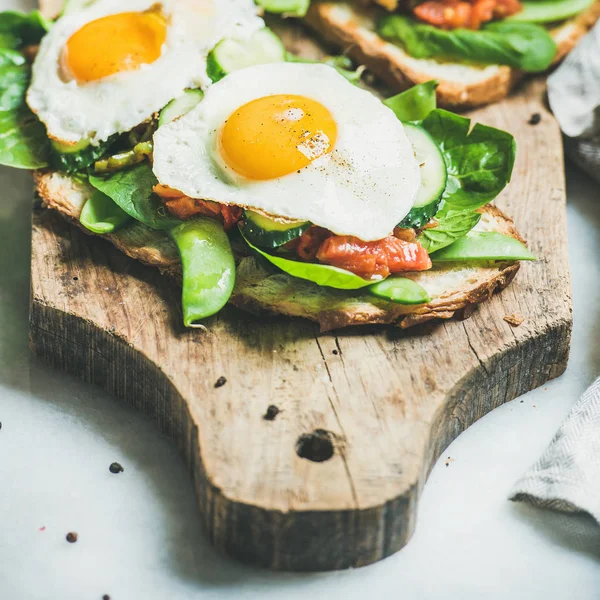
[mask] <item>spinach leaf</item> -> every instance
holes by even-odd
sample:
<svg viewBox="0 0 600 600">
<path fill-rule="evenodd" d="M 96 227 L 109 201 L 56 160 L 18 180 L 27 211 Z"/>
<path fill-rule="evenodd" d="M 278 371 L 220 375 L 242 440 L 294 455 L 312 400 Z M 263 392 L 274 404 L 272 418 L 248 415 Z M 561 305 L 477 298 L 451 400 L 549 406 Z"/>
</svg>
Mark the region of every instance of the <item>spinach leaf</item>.
<svg viewBox="0 0 600 600">
<path fill-rule="evenodd" d="M 321 264 L 307 263 L 269 254 L 261 250 L 248 241 L 244 236 L 245 241 L 251 249 L 284 272 L 295 277 L 311 281 L 321 286 L 330 287 L 340 289 L 353 290 L 363 288 L 372 285 L 374 281 L 368 281 L 353 273 L 333 266 Z M 241 233 L 243 237 L 243 231 L 240 229 Z"/>
<path fill-rule="evenodd" d="M 26 64 L 26 60 L 24 56 L 16 50 L 5 48 L 0 47 L 0 68 L 11 66 L 20 66 Z"/>
<path fill-rule="evenodd" d="M 351 59 L 344 55 L 339 55 L 337 56 L 333 56 L 325 60 L 325 63 L 333 67 L 351 83 L 357 85 L 360 81 L 364 72 L 365 68 L 364 66 L 360 66 L 355 69 Z"/>
<path fill-rule="evenodd" d="M 379 21 L 377 31 L 382 37 L 403 47 L 407 53 L 416 58 L 430 58 L 453 59 L 482 64 L 500 64 L 530 72 L 537 72 L 545 70 L 551 65 L 556 53 L 556 45 L 547 30 L 540 26 L 530 23 L 522 23 L 505 20 L 484 25 L 481 30 L 458 29 L 446 31 L 401 15 L 387 15 Z"/>
<path fill-rule="evenodd" d="M 97 145 L 93 145 L 86 140 L 81 141 L 73 147 L 66 146 L 56 141 L 51 142 L 50 148 L 49 165 L 54 169 L 70 173 L 80 172 L 84 171 L 109 152 L 112 145 L 118 138 L 118 135 L 113 135 L 107 140 Z"/>
<path fill-rule="evenodd" d="M 34 44 L 38 43 L 50 28 L 50 24 L 37 10 L 28 14 L 14 11 L 8 11 L 0 12 L 0 47 L 15 49 L 25 45 Z"/>
<path fill-rule="evenodd" d="M 30 70 L 27 65 L 15 66 L 0 67 L 0 112 L 15 110 L 25 105 L 25 96 L 30 78 Z"/>
<path fill-rule="evenodd" d="M 402 121 L 419 121 L 425 119 L 436 107 L 436 95 L 435 91 L 438 85 L 437 80 L 433 80 L 417 85 L 401 93 L 387 99 L 382 102 L 393 111 L 398 119 Z"/>
<path fill-rule="evenodd" d="M 285 61 L 288 62 L 310 64 L 326 64 L 334 68 L 351 83 L 358 85 L 365 70 L 365 66 L 358 66 L 355 70 L 354 64 L 350 58 L 344 55 L 331 56 L 321 61 L 298 56 L 290 52 L 286 52 Z"/>
<path fill-rule="evenodd" d="M 179 219 L 170 216 L 159 197 L 153 193 L 152 189 L 158 182 L 150 165 L 146 162 L 128 170 L 119 171 L 107 176 L 89 175 L 89 181 L 92 186 L 107 195 L 124 211 L 133 218 L 153 229 L 167 229 L 182 223 Z"/>
<path fill-rule="evenodd" d="M 48 141 L 45 128 L 34 114 L 26 106 L 15 110 L 0 112 L 0 165 L 26 169 L 35 169 L 47 166 L 48 162 Z"/>
<path fill-rule="evenodd" d="M 450 245 L 460 238 L 464 236 L 475 227 L 481 218 L 481 214 L 470 210 L 454 210 L 444 207 L 434 216 L 438 223 L 437 227 L 425 230 L 418 236 L 418 240 L 428 252 L 430 254 Z"/>
<path fill-rule="evenodd" d="M 0 31 L 0 48 L 4 50 L 17 50 L 21 45 L 21 40 L 18 36 L 14 35 L 9 32 L 4 32 Z"/>
<path fill-rule="evenodd" d="M 30 81 L 30 69 L 24 57 L 16 50 L 24 45 L 38 42 L 48 29 L 48 24 L 37 10 L 29 14 L 8 11 L 0 13 L 0 164 L 18 168 L 33 169 L 48 166 L 48 144 L 45 128 L 25 104 L 25 95 Z"/>
<path fill-rule="evenodd" d="M 447 185 L 442 198 L 451 208 L 474 209 L 483 206 L 495 198 L 510 180 L 515 160 L 516 148 L 514 137 L 507 132 L 477 123 L 471 130 L 471 119 L 437 108 L 429 114 L 419 125 L 428 131 L 442 151 L 446 163 L 448 175 Z"/>
</svg>

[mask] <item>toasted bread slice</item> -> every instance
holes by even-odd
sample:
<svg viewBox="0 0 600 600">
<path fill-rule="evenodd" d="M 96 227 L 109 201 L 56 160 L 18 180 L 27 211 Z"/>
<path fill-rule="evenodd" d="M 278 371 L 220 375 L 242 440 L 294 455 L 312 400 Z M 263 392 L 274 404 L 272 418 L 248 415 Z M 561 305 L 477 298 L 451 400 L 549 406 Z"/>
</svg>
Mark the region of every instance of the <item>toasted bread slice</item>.
<svg viewBox="0 0 600 600">
<path fill-rule="evenodd" d="M 235 305 L 254 313 L 280 314 L 306 318 L 319 323 L 322 331 L 354 325 L 375 324 L 397 324 L 404 329 L 434 319 L 449 319 L 456 315 L 467 317 L 475 305 L 488 299 L 511 282 L 519 268 L 519 263 L 505 263 L 496 266 L 454 265 L 436 267 L 430 271 L 406 274 L 425 288 L 433 300 L 425 305 L 408 306 L 390 302 L 374 297 L 363 291 L 349 292 L 327 288 L 280 273 L 273 274 L 267 271 L 252 257 L 242 257 L 238 264 L 236 285 L 231 301 Z M 164 232 L 152 230 L 138 223 L 134 223 L 110 235 L 103 236 L 128 256 L 159 269 L 176 280 L 181 280 L 181 266 L 175 245 Z M 39 171 L 34 174 L 37 191 L 45 207 L 54 209 L 78 226 L 81 209 L 93 191 L 87 184 L 78 182 L 63 174 L 49 171 Z M 482 231 L 495 231 L 521 239 L 512 221 L 494 207 L 489 205 L 481 210 L 483 216 L 477 228 Z"/>
<path fill-rule="evenodd" d="M 398 92 L 417 84 L 436 78 L 440 83 L 437 91 L 439 104 L 447 107 L 465 109 L 495 102 L 505 97 L 524 74 L 509 67 L 496 65 L 479 66 L 425 59 L 416 59 L 405 52 L 399 47 L 380 38 L 376 32 L 376 20 L 385 12 L 377 7 L 358 6 L 349 2 L 313 2 L 306 18 L 307 23 L 329 41 L 343 48 L 344 52 L 392 86 Z M 600 17 L 600 0 L 597 0 L 588 10 L 551 31 L 558 48 L 555 62 L 560 61 Z"/>
</svg>

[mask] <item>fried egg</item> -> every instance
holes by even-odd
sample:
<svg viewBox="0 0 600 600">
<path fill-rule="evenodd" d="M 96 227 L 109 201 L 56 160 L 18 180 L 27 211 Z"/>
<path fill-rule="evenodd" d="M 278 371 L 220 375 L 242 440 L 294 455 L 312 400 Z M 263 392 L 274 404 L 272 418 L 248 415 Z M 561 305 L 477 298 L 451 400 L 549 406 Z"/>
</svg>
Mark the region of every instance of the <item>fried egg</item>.
<svg viewBox="0 0 600 600">
<path fill-rule="evenodd" d="M 308 221 L 342 235 L 353 235 L 367 241 L 385 238 L 412 208 L 420 185 L 419 166 L 402 124 L 374 95 L 351 84 L 332 67 L 320 64 L 272 63 L 247 68 L 230 74 L 208 90 L 203 101 L 188 114 L 158 130 L 154 137 L 154 171 L 160 183 L 175 189 L 190 197 L 250 208 L 272 216 Z"/>
<path fill-rule="evenodd" d="M 211 83 L 206 72 L 206 57 L 210 50 L 223 38 L 245 39 L 264 26 L 253 0 L 98 0 L 88 8 L 61 18 L 43 39 L 32 70 L 32 80 L 27 96 L 28 104 L 46 126 L 50 137 L 70 145 L 87 138 L 96 143 L 108 139 L 112 134 L 126 132 L 150 117 L 187 88 L 205 87 Z"/>
</svg>

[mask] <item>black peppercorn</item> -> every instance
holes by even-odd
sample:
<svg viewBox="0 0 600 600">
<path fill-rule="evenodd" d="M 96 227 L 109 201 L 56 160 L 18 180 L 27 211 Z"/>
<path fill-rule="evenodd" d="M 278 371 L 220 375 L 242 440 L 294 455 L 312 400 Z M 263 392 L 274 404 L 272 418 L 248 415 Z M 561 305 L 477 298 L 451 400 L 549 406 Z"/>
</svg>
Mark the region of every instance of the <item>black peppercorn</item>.
<svg viewBox="0 0 600 600">
<path fill-rule="evenodd" d="M 281 411 L 278 407 L 274 405 L 270 405 L 267 410 L 263 418 L 268 421 L 273 421 L 276 417 Z"/>
</svg>

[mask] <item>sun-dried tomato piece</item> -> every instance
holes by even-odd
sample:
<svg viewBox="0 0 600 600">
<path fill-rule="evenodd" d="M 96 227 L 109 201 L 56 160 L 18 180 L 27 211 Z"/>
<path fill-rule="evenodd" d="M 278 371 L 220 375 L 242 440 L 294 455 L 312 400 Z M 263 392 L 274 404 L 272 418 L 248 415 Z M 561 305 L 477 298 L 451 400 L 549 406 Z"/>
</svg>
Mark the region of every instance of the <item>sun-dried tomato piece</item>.
<svg viewBox="0 0 600 600">
<path fill-rule="evenodd" d="M 519 0 L 428 0 L 417 5 L 413 10 L 415 16 L 422 21 L 443 29 L 467 28 L 477 30 L 481 25 L 494 19 L 502 19 L 517 13 L 523 9 Z"/>
<path fill-rule="evenodd" d="M 159 184 L 154 186 L 153 191 L 161 197 L 169 212 L 177 218 L 185 220 L 201 215 L 217 219 L 223 222 L 225 231 L 229 231 L 242 218 L 242 209 L 238 207 L 234 206 L 223 205 L 216 202 L 198 199 L 193 199 L 174 189 Z"/>
<path fill-rule="evenodd" d="M 317 258 L 323 263 L 345 269 L 363 277 L 369 279 L 375 276 L 387 277 L 391 273 L 397 273 L 407 271 L 420 271 L 430 269 L 432 264 L 428 254 L 421 244 L 415 241 L 411 242 L 392 236 L 373 242 L 365 242 L 353 236 L 331 236 L 322 243 L 317 253 Z"/>
<path fill-rule="evenodd" d="M 311 226 L 301 235 L 295 247 L 297 255 L 302 259 L 311 261 L 315 259 L 322 242 L 333 234 L 326 229 L 316 226 Z"/>
</svg>

